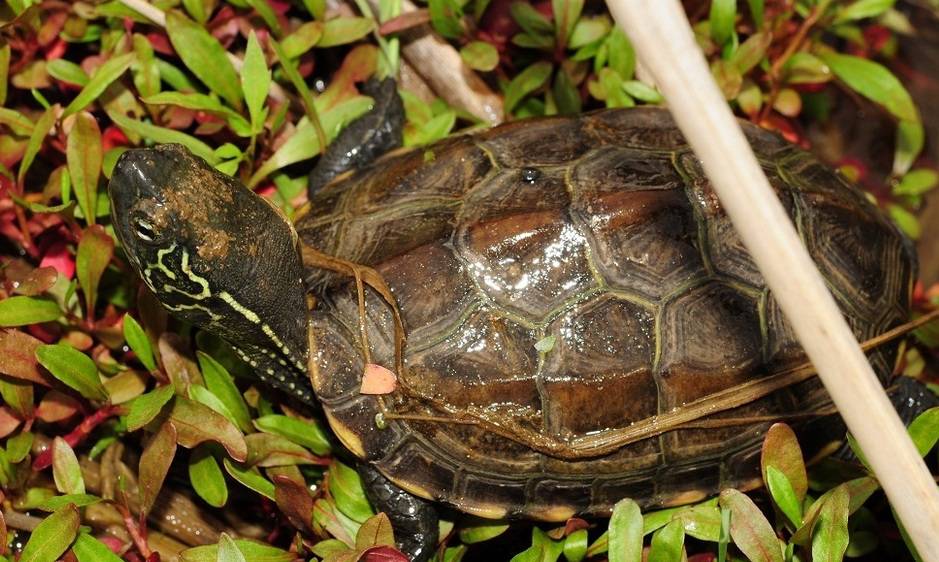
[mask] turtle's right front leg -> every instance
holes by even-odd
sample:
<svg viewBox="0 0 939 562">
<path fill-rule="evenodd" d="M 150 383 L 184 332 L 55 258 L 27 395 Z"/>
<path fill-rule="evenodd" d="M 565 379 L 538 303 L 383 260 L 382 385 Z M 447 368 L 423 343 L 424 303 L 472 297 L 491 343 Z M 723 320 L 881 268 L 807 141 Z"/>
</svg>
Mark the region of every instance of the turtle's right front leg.
<svg viewBox="0 0 939 562">
<path fill-rule="evenodd" d="M 433 558 L 438 540 L 438 514 L 432 502 L 425 500 L 407 492 L 394 484 L 373 467 L 364 462 L 359 464 L 358 469 L 368 499 L 377 510 L 386 514 L 391 522 L 399 549 L 414 562 L 425 562 Z"/>
</svg>

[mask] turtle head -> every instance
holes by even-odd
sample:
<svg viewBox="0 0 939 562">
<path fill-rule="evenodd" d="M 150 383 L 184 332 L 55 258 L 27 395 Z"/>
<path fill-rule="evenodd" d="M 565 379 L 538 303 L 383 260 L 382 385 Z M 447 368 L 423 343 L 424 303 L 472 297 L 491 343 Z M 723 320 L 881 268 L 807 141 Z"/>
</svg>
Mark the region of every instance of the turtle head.
<svg viewBox="0 0 939 562">
<path fill-rule="evenodd" d="M 226 339 L 255 370 L 261 379 L 304 400 L 311 400 L 306 364 L 308 350 L 306 300 L 296 232 L 286 218 L 271 204 L 229 176 L 224 175 L 180 145 L 169 144 L 147 149 L 128 150 L 117 161 L 109 186 L 114 228 L 132 265 L 164 306 L 179 318 L 206 329 Z"/>
</svg>

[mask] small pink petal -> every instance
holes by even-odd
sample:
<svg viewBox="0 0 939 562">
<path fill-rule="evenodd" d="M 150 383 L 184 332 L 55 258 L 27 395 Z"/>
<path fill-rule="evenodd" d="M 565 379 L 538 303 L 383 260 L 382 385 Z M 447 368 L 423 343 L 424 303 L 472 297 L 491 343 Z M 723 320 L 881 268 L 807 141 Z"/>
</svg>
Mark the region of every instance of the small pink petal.
<svg viewBox="0 0 939 562">
<path fill-rule="evenodd" d="M 382 366 L 375 364 L 367 364 L 364 373 L 360 390 L 360 394 L 377 395 L 388 394 L 394 391 L 396 387 L 397 378 L 394 372 Z"/>
</svg>

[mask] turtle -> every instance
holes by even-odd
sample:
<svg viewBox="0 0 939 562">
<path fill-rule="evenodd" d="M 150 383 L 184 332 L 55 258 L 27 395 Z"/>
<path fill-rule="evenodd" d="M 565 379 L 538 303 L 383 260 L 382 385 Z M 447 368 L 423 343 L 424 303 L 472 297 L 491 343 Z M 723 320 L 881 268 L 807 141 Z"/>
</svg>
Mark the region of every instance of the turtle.
<svg viewBox="0 0 939 562">
<path fill-rule="evenodd" d="M 644 507 L 676 506 L 703 499 L 725 487 L 749 489 L 760 484 L 758 460 L 763 435 L 775 420 L 791 420 L 818 446 L 843 433 L 824 388 L 804 367 L 804 352 L 712 189 L 697 159 L 665 108 L 645 107 L 522 120 L 416 148 L 399 149 L 403 112 L 392 84 L 375 88 L 376 109 L 344 131 L 310 175 L 310 203 L 292 224 L 274 205 L 176 144 L 129 150 L 118 159 L 109 187 L 115 230 L 129 262 L 170 312 L 227 340 L 263 382 L 311 408 L 321 408 L 338 439 L 358 462 L 370 501 L 391 517 L 402 549 L 418 561 L 431 557 L 437 541 L 437 504 L 482 517 L 562 521 L 573 516 L 608 516 L 617 500 L 632 498 Z M 865 340 L 900 325 L 909 315 L 916 261 L 903 234 L 858 189 L 807 152 L 768 131 L 740 122 L 761 164 L 857 337 Z M 376 394 L 362 393 L 364 372 L 375 368 L 393 371 L 396 387 Z M 889 384 L 897 347 L 883 346 L 869 356 L 883 384 Z"/>
</svg>

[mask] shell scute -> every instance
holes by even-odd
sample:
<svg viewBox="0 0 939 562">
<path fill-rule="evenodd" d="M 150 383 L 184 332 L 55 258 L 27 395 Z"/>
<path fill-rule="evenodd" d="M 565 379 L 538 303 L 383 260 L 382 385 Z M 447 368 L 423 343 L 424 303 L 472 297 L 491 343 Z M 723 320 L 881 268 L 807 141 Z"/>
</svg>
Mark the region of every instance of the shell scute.
<svg viewBox="0 0 939 562">
<path fill-rule="evenodd" d="M 455 236 L 456 247 L 480 291 L 497 304 L 534 321 L 542 320 L 563 301 L 596 285 L 588 267 L 586 238 L 567 220 L 567 208 L 570 204 L 570 197 L 565 185 L 563 172 L 555 170 L 538 171 L 536 179 L 523 180 L 524 169 L 501 172 L 472 192 L 466 201 Z"/>
<path fill-rule="evenodd" d="M 628 192 L 613 192 L 592 197 L 584 194 L 577 198 L 571 210 L 573 221 L 584 231 L 588 232 L 596 266 L 600 274 L 611 287 L 657 298 L 672 292 L 703 271 L 704 267 L 699 248 L 697 223 L 691 206 L 683 190 L 647 190 Z"/>
<path fill-rule="evenodd" d="M 567 312 L 548 325 L 547 333 L 555 338 L 554 348 L 545 355 L 542 373 L 546 426 L 548 432 L 569 437 L 615 427 L 623 427 L 658 413 L 658 394 L 652 368 L 655 351 L 655 315 L 647 307 L 605 294 Z M 603 396 L 603 408 L 597 408 L 597 396 Z"/>
</svg>

